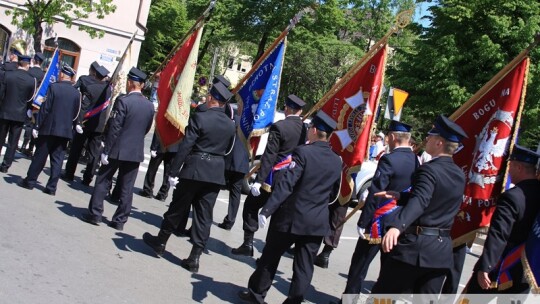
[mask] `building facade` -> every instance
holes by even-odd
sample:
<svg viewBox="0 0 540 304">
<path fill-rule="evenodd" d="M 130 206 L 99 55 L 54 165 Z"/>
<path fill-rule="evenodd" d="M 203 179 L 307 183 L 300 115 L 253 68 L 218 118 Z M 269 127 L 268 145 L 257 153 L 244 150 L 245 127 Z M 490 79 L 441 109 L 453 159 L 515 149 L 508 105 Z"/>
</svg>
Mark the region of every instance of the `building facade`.
<svg viewBox="0 0 540 304">
<path fill-rule="evenodd" d="M 91 63 L 95 61 L 104 66 L 112 72 L 115 68 L 133 34 L 136 33 L 126 64 L 128 66 L 136 66 L 142 41 L 145 39 L 146 26 L 151 0 L 116 0 L 112 3 L 117 6 L 115 12 L 107 15 L 102 20 L 91 14 L 89 18 L 84 20 L 74 20 L 71 28 L 67 28 L 60 18 L 52 25 L 43 24 L 44 30 L 43 37 L 41 42 L 44 55 L 49 60 L 55 48 L 55 38 L 56 36 L 61 55 L 60 60 L 75 68 L 78 76 L 87 74 Z M 15 26 L 11 24 L 11 16 L 6 16 L 6 11 L 22 5 L 27 1 L 21 0 L 0 0 L 0 55 L 5 59 L 11 42 L 17 39 L 24 39 L 27 43 L 27 54 L 34 54 L 32 37 Z M 100 38 L 91 38 L 89 34 L 83 31 L 79 30 L 79 26 L 86 26 L 104 32 L 104 36 Z"/>
</svg>

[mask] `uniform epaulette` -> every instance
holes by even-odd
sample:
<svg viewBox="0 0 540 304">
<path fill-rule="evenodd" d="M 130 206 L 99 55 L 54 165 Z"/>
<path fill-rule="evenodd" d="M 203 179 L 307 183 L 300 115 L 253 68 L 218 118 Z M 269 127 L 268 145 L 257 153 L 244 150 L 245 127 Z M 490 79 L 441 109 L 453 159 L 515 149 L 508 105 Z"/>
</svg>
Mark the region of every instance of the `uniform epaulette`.
<svg viewBox="0 0 540 304">
<path fill-rule="evenodd" d="M 195 110 L 195 112 L 204 112 L 208 110 L 208 106 L 205 104 L 201 104 L 197 106 Z"/>
</svg>

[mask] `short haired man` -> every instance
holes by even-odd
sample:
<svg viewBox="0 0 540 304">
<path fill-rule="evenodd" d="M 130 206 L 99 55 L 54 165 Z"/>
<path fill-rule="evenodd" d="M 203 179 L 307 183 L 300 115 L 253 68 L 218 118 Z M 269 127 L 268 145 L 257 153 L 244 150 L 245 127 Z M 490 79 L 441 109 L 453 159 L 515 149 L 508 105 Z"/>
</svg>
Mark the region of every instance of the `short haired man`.
<svg viewBox="0 0 540 304">
<path fill-rule="evenodd" d="M 441 114 L 434 122 L 434 128 L 428 132 L 426 151 L 434 157 L 431 161 L 419 167 L 414 173 L 411 192 L 383 191 L 375 194 L 375 196 L 396 199 L 405 206 L 396 211 L 392 218 L 385 222 L 386 232 L 382 240 L 382 249 L 389 254 L 382 265 L 379 278 L 371 292 L 375 294 L 440 294 L 446 275 L 453 264 L 452 241 L 450 237 L 450 230 L 460 206 L 465 185 L 465 177 L 463 171 L 453 161 L 452 156 L 459 146 L 459 141 L 467 135 L 460 126 Z"/>
<path fill-rule="evenodd" d="M 73 131 L 81 105 L 81 95 L 79 91 L 72 86 L 72 78 L 76 73 L 69 65 L 65 65 L 61 68 L 59 81 L 50 85 L 47 91 L 46 101 L 41 105 L 33 132 L 33 137 L 37 139 L 37 147 L 36 152 L 28 169 L 26 178 L 21 181 L 19 185 L 30 190 L 34 188 L 38 177 L 43 169 L 48 156 L 50 157 L 51 171 L 50 177 L 43 192 L 50 195 L 55 195 L 65 153 L 67 147 L 68 141 L 72 139 Z"/>
<path fill-rule="evenodd" d="M 491 293 L 502 293 L 519 294 L 529 290 L 529 284 L 523 282 L 524 272 L 522 264 L 519 260 L 523 246 L 532 229 L 535 219 L 540 213 L 540 181 L 536 179 L 537 166 L 540 155 L 537 153 L 516 144 L 509 159 L 509 168 L 508 173 L 515 186 L 504 192 L 498 197 L 495 211 L 491 219 L 490 226 L 482 254 L 475 265 L 473 274 L 466 288 L 466 293 L 470 294 Z M 510 261 L 514 257 L 518 257 L 515 262 Z M 510 265 L 506 270 L 504 265 Z"/>
</svg>

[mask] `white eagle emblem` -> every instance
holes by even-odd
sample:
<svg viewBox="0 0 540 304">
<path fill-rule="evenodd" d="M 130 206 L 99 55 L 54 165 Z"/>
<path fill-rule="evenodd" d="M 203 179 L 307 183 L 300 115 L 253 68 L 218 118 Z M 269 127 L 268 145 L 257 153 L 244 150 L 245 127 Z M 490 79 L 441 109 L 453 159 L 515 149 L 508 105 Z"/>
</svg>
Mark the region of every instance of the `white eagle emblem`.
<svg viewBox="0 0 540 304">
<path fill-rule="evenodd" d="M 478 151 L 479 153 L 476 159 L 475 167 L 480 171 L 485 170 L 497 170 L 498 168 L 494 166 L 493 157 L 503 157 L 509 137 L 497 139 L 498 129 L 494 127 L 493 129 L 485 133 L 483 138 L 481 139 Z"/>
</svg>

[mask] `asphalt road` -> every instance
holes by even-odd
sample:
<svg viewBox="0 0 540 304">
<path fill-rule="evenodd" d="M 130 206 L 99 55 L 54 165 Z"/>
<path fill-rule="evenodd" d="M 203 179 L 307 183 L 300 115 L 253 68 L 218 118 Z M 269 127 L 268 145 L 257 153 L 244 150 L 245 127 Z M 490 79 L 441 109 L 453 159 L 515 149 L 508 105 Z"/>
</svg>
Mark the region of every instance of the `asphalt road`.
<svg viewBox="0 0 540 304">
<path fill-rule="evenodd" d="M 179 266 L 180 261 L 189 255 L 191 245 L 186 238 L 171 237 L 164 258 L 156 258 L 142 240 L 142 234 L 147 231 L 153 234 L 158 232 L 162 217 L 170 201 L 170 197 L 164 202 L 142 197 L 136 194 L 141 189 L 149 157 L 148 147 L 145 162 L 141 165 L 135 188 L 132 214 L 123 231 L 119 232 L 103 224 L 98 227 L 82 222 L 78 217 L 86 210 L 93 188 L 80 185 L 82 165 L 78 166 L 75 183 L 67 183 L 61 180 L 55 197 L 42 193 L 49 173 L 48 163 L 38 180 L 40 184 L 32 191 L 17 187 L 16 182 L 25 177 L 30 161 L 19 154 L 8 174 L 0 174 L 0 271 L 0 303 L 179 303 L 241 303 L 236 294 L 245 287 L 264 245 L 266 230 L 256 233 L 256 257 L 238 257 L 230 254 L 230 249 L 240 245 L 243 235 L 241 224 L 241 208 L 235 225 L 231 231 L 225 231 L 213 225 L 206 253 L 201 256 L 199 273 L 192 274 Z M 314 303 L 327 303 L 338 300 L 344 288 L 350 259 L 357 240 L 356 226 L 357 214 L 345 226 L 339 247 L 332 253 L 329 270 L 316 267 L 310 290 L 305 298 Z M 282 303 L 286 296 L 292 275 L 292 258 L 286 254 L 282 259 L 273 285 L 267 296 L 267 303 Z M 221 191 L 214 210 L 214 224 L 220 223 L 227 211 L 228 191 Z M 472 254 L 468 254 L 461 285 L 466 283 L 481 247 L 474 245 Z M 378 256 L 371 266 L 366 283 L 367 292 L 377 277 L 379 269 Z M 106 202 L 104 216 L 110 220 L 116 207 Z M 161 167 L 155 184 L 160 185 L 163 171 Z M 151 132 L 146 136 L 146 147 L 150 146 Z"/>
</svg>

